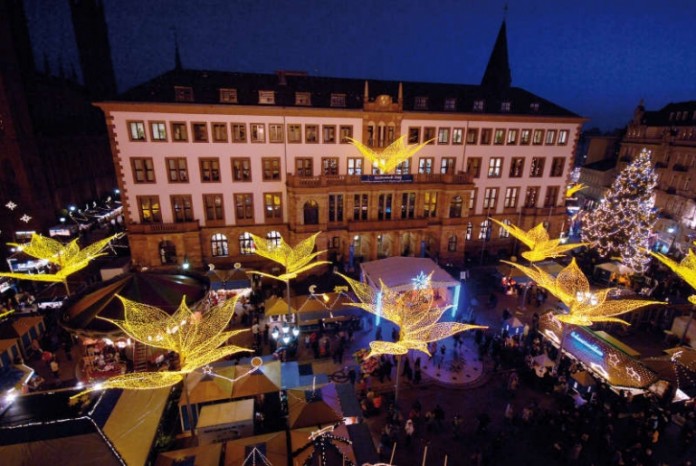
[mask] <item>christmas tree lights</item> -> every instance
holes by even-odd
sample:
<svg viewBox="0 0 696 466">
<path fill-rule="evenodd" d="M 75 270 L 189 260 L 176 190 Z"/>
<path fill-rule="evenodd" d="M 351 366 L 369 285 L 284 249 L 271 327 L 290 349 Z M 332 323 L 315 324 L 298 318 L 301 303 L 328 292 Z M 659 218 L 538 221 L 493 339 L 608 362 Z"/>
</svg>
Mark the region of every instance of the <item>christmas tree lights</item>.
<svg viewBox="0 0 696 466">
<path fill-rule="evenodd" d="M 657 180 L 650 158 L 650 151 L 643 149 L 637 158 L 622 170 L 596 209 L 585 216 L 582 231 L 582 239 L 593 246 L 602 257 L 620 256 L 624 264 L 638 273 L 643 273 L 647 268 L 650 258 L 647 252 L 649 248 L 648 242 L 656 220 L 654 205 L 654 190 Z"/>
<path fill-rule="evenodd" d="M 79 247 L 77 238 L 65 245 L 59 241 L 33 233 L 30 242 L 26 244 L 7 243 L 16 247 L 26 254 L 41 260 L 45 260 L 57 267 L 58 271 L 52 274 L 30 274 L 1 272 L 0 276 L 26 280 L 52 282 L 62 282 L 70 295 L 67 280 L 69 276 L 85 268 L 94 258 L 105 255 L 104 250 L 110 242 L 123 236 L 123 234 L 119 233 L 91 244 L 83 249 Z"/>
<path fill-rule="evenodd" d="M 118 295 L 124 306 L 124 320 L 105 319 L 119 327 L 129 337 L 146 345 L 178 353 L 180 369 L 174 371 L 162 372 L 146 372 L 122 374 L 109 379 L 78 394 L 74 398 L 94 390 L 114 388 L 146 390 L 171 386 L 183 380 L 186 375 L 201 367 L 206 366 L 224 357 L 241 352 L 250 352 L 250 349 L 228 344 L 229 339 L 246 330 L 225 331 L 231 319 L 238 297 L 234 297 L 204 312 L 192 312 L 186 304 L 184 297 L 177 311 L 171 315 L 156 307 L 131 301 Z"/>
<path fill-rule="evenodd" d="M 523 272 L 541 287 L 546 289 L 568 307 L 570 313 L 557 315 L 557 319 L 562 322 L 575 325 L 589 326 L 597 322 L 611 322 L 629 325 L 626 321 L 615 317 L 632 311 L 644 306 L 664 303 L 653 301 L 629 299 L 609 299 L 609 295 L 613 292 L 613 288 L 591 291 L 588 280 L 573 259 L 570 264 L 561 271 L 557 277 L 547 273 L 537 266 L 527 267 L 513 262 L 503 261 Z"/>
<path fill-rule="evenodd" d="M 530 248 L 530 250 L 520 254 L 530 262 L 536 262 L 541 261 L 547 258 L 559 257 L 564 255 L 562 253 L 584 245 L 582 244 L 569 244 L 561 245 L 561 238 L 551 240 L 547 231 L 541 223 L 528 231 L 525 231 L 515 225 L 507 224 L 491 218 L 496 223 L 507 231 L 511 235 Z"/>
<path fill-rule="evenodd" d="M 387 174 L 394 170 L 398 165 L 412 157 L 416 153 L 432 141 L 427 141 L 419 145 L 413 145 L 409 146 L 404 143 L 406 137 L 402 136 L 387 147 L 380 153 L 378 153 L 354 139 L 348 138 L 349 140 L 365 158 L 367 158 L 371 165 L 376 167 L 381 174 Z"/>
</svg>

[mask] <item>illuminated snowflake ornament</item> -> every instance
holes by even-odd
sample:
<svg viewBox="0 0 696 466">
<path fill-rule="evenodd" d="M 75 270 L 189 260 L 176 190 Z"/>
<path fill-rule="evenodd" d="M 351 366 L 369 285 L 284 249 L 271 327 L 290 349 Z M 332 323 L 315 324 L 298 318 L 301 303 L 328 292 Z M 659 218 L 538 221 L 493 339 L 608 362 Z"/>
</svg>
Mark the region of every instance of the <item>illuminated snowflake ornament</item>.
<svg viewBox="0 0 696 466">
<path fill-rule="evenodd" d="M 5 207 L 12 211 L 17 207 L 18 207 L 18 205 L 12 201 L 10 201 L 5 204 Z"/>
<path fill-rule="evenodd" d="M 29 223 L 29 221 L 33 218 L 25 213 L 21 218 L 20 216 L 20 221 L 23 221 L 25 223 Z"/>
<path fill-rule="evenodd" d="M 397 166 L 410 158 L 424 147 L 432 141 L 426 141 L 419 145 L 413 145 L 409 146 L 405 145 L 405 135 L 395 141 L 381 152 L 378 153 L 354 139 L 348 137 L 348 139 L 370 163 L 370 165 L 375 166 L 381 174 L 387 174 L 394 170 Z"/>
<path fill-rule="evenodd" d="M 318 256 L 326 251 L 314 251 L 316 240 L 320 233 L 318 232 L 313 235 L 300 242 L 295 248 L 290 247 L 281 237 L 278 244 L 272 241 L 249 233 L 253 240 L 256 254 L 271 260 L 281 265 L 285 268 L 285 273 L 278 276 L 257 271 L 252 272 L 257 274 L 285 282 L 295 278 L 300 274 L 323 264 L 331 263 L 327 261 L 321 261 L 311 262 Z"/>
<path fill-rule="evenodd" d="M 422 270 L 417 276 L 411 279 L 411 281 L 415 290 L 423 290 L 431 288 L 431 278 L 434 272 L 427 275 L 426 276 Z"/>
</svg>

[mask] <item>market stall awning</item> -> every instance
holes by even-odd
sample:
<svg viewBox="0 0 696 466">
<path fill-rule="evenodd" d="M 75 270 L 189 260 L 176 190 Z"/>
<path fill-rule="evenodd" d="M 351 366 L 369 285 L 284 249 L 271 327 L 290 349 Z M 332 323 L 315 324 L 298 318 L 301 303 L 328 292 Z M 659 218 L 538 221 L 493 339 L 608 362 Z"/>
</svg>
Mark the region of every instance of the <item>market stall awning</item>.
<svg viewBox="0 0 696 466">
<path fill-rule="evenodd" d="M 119 295 L 133 301 L 150 305 L 172 313 L 178 308 L 184 296 L 188 305 L 192 306 L 206 296 L 209 288 L 209 283 L 206 277 L 196 274 L 174 274 L 151 272 L 132 272 L 116 277 L 73 297 L 65 304 L 61 319 L 61 325 L 71 332 L 86 335 L 106 335 L 122 332 L 116 326 L 97 317 L 120 320 L 124 318 L 122 302 L 116 297 Z"/>
<path fill-rule="evenodd" d="M 317 387 L 313 390 L 300 390 L 296 389 L 288 390 L 288 424 L 290 429 L 323 426 L 335 423 L 341 421 L 343 417 L 337 392 L 333 384 L 328 384 L 321 387 Z"/>
<path fill-rule="evenodd" d="M 179 466 L 183 464 L 192 464 L 196 466 L 219 466 L 223 443 L 215 443 L 202 446 L 169 451 L 160 453 L 155 463 L 155 466 Z"/>
<path fill-rule="evenodd" d="M 421 273 L 428 275 L 432 272 L 431 282 L 432 288 L 446 288 L 460 285 L 459 281 L 455 279 L 446 271 L 429 258 L 396 256 L 360 264 L 366 282 L 373 286 L 378 287 L 381 281 L 390 288 L 396 291 L 405 291 L 413 289 L 414 284 L 412 280 Z"/>
<path fill-rule="evenodd" d="M 287 441 L 286 432 L 282 431 L 263 435 L 259 435 L 226 442 L 225 447 L 225 465 L 257 466 L 268 465 L 284 465 L 289 464 L 288 460 Z"/>
<path fill-rule="evenodd" d="M 291 314 L 296 312 L 296 308 L 291 308 L 289 312 L 288 308 L 288 304 L 286 300 L 280 297 L 273 296 L 264 301 L 265 315 L 268 316 L 274 316 Z"/>
<path fill-rule="evenodd" d="M 265 363 L 255 371 L 251 372 L 253 366 L 249 365 L 239 365 L 235 366 L 235 380 L 232 384 L 232 389 L 231 398 L 239 398 L 253 396 L 268 393 L 277 392 L 281 390 L 281 365 L 280 361 L 274 361 Z"/>
<path fill-rule="evenodd" d="M 326 437 L 324 441 L 326 442 L 323 451 L 320 446 L 319 451 L 315 451 L 315 446 L 312 444 L 311 435 L 320 429 L 317 426 L 291 430 L 290 435 L 291 448 L 293 456 L 293 464 L 319 464 L 334 465 L 347 464 L 343 462 L 344 457 L 353 464 L 356 464 L 356 460 L 351 443 L 350 435 L 345 424 L 337 424 L 330 433 L 331 437 L 335 438 Z M 311 455 L 315 456 L 314 461 L 306 463 Z M 324 456 L 324 462 L 319 458 Z"/>
</svg>

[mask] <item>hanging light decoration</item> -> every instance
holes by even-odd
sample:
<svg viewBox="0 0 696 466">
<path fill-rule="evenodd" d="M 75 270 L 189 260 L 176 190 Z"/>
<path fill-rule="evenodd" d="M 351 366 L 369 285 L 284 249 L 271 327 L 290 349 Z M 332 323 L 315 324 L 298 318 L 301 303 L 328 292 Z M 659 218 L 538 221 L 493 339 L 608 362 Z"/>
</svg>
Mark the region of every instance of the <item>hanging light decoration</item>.
<svg viewBox="0 0 696 466">
<path fill-rule="evenodd" d="M 410 158 L 433 140 L 426 141 L 419 145 L 406 146 L 405 141 L 406 136 L 402 136 L 395 141 L 379 153 L 364 145 L 355 139 L 347 138 L 369 162 L 379 170 L 380 174 L 386 174 L 391 172 L 400 164 Z"/>
<path fill-rule="evenodd" d="M 520 254 L 530 262 L 538 262 L 548 258 L 561 257 L 565 252 L 585 245 L 583 243 L 567 244 L 561 244 L 562 238 L 551 239 L 542 222 L 528 231 L 525 231 L 515 225 L 507 224 L 491 218 L 491 220 L 506 230 L 511 235 L 519 240 L 531 250 Z"/>
<path fill-rule="evenodd" d="M 562 322 L 576 325 L 589 326 L 597 322 L 614 322 L 629 325 L 626 321 L 615 317 L 648 305 L 665 304 L 655 301 L 628 299 L 609 299 L 609 295 L 616 289 L 609 288 L 591 292 L 589 282 L 578 266 L 573 258 L 570 264 L 561 271 L 557 277 L 547 273 L 537 266 L 527 267 L 514 262 L 502 261 L 516 268 L 528 276 L 541 287 L 546 289 L 568 307 L 569 313 L 555 316 Z"/>
<path fill-rule="evenodd" d="M 31 241 L 25 244 L 7 243 L 17 248 L 27 255 L 46 261 L 58 267 L 58 272 L 51 274 L 32 274 L 5 272 L 0 272 L 0 276 L 8 277 L 23 280 L 63 283 L 69 296 L 69 289 L 67 281 L 69 276 L 85 268 L 92 260 L 105 254 L 104 249 L 108 247 L 111 242 L 123 236 L 123 234 L 119 233 L 93 243 L 80 250 L 77 237 L 66 245 L 56 240 L 32 232 Z"/>
<path fill-rule="evenodd" d="M 124 306 L 124 320 L 104 319 L 116 325 L 131 338 L 146 345 L 178 353 L 181 369 L 167 372 L 143 372 L 118 375 L 103 382 L 100 387 L 94 386 L 74 396 L 74 398 L 93 390 L 115 388 L 145 390 L 170 386 L 182 381 L 185 376 L 197 369 L 208 365 L 226 356 L 242 352 L 251 352 L 250 349 L 226 344 L 233 337 L 248 330 L 225 331 L 233 315 L 238 296 L 227 300 L 203 313 L 191 311 L 187 305 L 184 296 L 178 310 L 172 316 L 157 307 L 135 302 L 117 295 Z"/>
</svg>

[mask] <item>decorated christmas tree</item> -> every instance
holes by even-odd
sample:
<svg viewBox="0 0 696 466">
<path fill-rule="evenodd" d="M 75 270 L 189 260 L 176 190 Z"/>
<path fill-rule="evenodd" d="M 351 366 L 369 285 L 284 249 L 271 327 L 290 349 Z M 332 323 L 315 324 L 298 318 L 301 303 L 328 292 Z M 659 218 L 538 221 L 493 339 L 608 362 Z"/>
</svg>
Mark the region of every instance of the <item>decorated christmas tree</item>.
<svg viewBox="0 0 696 466">
<path fill-rule="evenodd" d="M 650 158 L 650 151 L 643 149 L 637 158 L 622 170 L 596 209 L 585 216 L 582 232 L 582 241 L 590 244 L 603 257 L 608 258 L 619 257 L 626 266 L 641 274 L 645 271 L 650 259 L 648 252 L 649 246 L 648 242 L 656 220 L 656 213 L 654 207 L 654 190 L 657 180 Z"/>
</svg>

